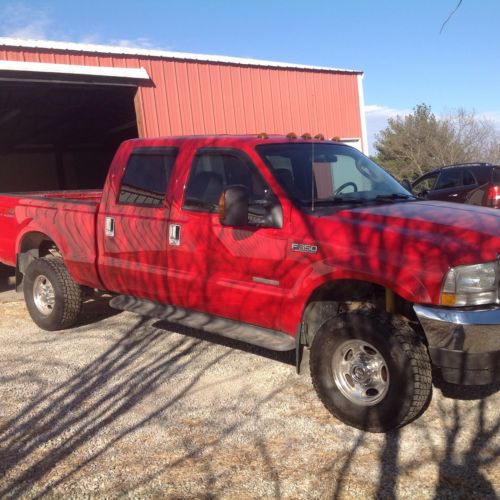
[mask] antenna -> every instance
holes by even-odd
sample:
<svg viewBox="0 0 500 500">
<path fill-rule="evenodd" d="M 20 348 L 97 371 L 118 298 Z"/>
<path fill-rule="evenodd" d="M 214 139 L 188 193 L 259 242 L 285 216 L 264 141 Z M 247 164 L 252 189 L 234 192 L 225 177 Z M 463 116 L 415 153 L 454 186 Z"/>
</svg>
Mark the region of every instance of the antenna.
<svg viewBox="0 0 500 500">
<path fill-rule="evenodd" d="M 312 142 L 311 145 L 312 156 L 311 157 L 311 211 L 314 212 L 315 207 L 314 200 L 315 202 L 314 195 L 314 184 L 315 180 L 314 173 L 314 142 Z"/>
<path fill-rule="evenodd" d="M 315 208 L 314 183 L 315 185 L 314 161 L 314 141 L 311 144 L 311 150 L 312 154 L 311 159 L 311 211 L 314 212 Z M 313 91 L 312 96 L 312 104 L 313 104 L 311 112 L 311 125 L 316 125 L 316 103 L 315 94 Z"/>
</svg>

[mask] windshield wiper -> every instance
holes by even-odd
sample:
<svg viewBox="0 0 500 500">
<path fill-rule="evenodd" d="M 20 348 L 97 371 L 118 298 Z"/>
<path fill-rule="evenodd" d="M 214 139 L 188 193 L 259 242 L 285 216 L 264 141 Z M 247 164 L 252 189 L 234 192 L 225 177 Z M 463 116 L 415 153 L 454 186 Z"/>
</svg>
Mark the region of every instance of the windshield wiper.
<svg viewBox="0 0 500 500">
<path fill-rule="evenodd" d="M 334 196 L 329 198 L 310 200 L 300 200 L 301 205 L 306 207 L 315 206 L 344 205 L 354 204 L 358 205 L 374 203 L 375 202 L 386 203 L 388 202 L 393 203 L 399 200 L 416 201 L 417 197 L 410 195 L 395 193 L 384 195 L 378 195 L 373 198 L 353 198 L 338 196 Z"/>
<path fill-rule="evenodd" d="M 348 198 L 337 196 L 332 197 L 324 199 L 314 200 L 314 205 L 317 206 L 331 205 L 340 204 L 364 204 L 367 200 L 359 199 Z M 306 205 L 311 205 L 312 202 L 309 200 L 306 202 L 302 202 Z"/>
<path fill-rule="evenodd" d="M 417 200 L 417 197 L 410 195 L 399 193 L 391 193 L 393 194 L 382 195 L 378 195 L 370 201 L 392 202 L 398 201 L 399 200 L 403 200 L 412 201 Z"/>
</svg>

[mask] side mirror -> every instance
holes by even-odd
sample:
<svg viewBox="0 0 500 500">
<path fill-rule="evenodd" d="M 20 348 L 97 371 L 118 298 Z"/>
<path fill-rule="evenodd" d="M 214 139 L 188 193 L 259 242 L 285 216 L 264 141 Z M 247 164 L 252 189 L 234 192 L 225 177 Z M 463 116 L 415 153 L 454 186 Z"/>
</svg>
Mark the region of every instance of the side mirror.
<svg viewBox="0 0 500 500">
<path fill-rule="evenodd" d="M 248 190 L 245 186 L 235 185 L 226 188 L 222 194 L 219 201 L 219 220 L 222 225 L 227 226 L 235 226 L 235 227 L 248 225 L 249 203 L 249 195 Z"/>
<path fill-rule="evenodd" d="M 404 178 L 401 182 L 401 184 L 405 189 L 411 193 L 413 192 L 413 190 L 411 182 L 406 178 Z"/>
</svg>

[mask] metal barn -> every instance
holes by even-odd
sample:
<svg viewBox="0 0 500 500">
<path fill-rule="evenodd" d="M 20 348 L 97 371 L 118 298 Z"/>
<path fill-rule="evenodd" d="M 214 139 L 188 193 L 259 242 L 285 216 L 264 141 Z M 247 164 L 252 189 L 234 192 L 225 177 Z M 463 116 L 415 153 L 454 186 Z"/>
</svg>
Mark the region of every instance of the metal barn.
<svg viewBox="0 0 500 500">
<path fill-rule="evenodd" d="M 239 58 L 84 44 L 0 38 L 0 191 L 97 188 L 101 186 L 109 163 L 118 144 L 127 138 L 169 135 L 212 134 L 302 133 L 321 134 L 328 138 L 336 137 L 367 151 L 362 82 L 363 73 L 359 71 L 309 66 Z"/>
</svg>

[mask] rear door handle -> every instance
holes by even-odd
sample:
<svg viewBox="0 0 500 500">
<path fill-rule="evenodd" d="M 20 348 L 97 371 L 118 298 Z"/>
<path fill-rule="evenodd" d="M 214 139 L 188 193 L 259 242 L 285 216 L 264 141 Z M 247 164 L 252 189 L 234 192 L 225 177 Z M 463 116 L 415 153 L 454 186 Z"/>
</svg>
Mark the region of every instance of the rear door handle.
<svg viewBox="0 0 500 500">
<path fill-rule="evenodd" d="M 114 237 L 115 235 L 115 219 L 112 217 L 107 217 L 109 216 L 105 217 L 105 235 L 108 237 Z"/>
<path fill-rule="evenodd" d="M 178 224 L 170 224 L 169 227 L 169 245 L 175 246 L 179 246 L 180 244 L 181 232 L 181 226 Z"/>
</svg>

